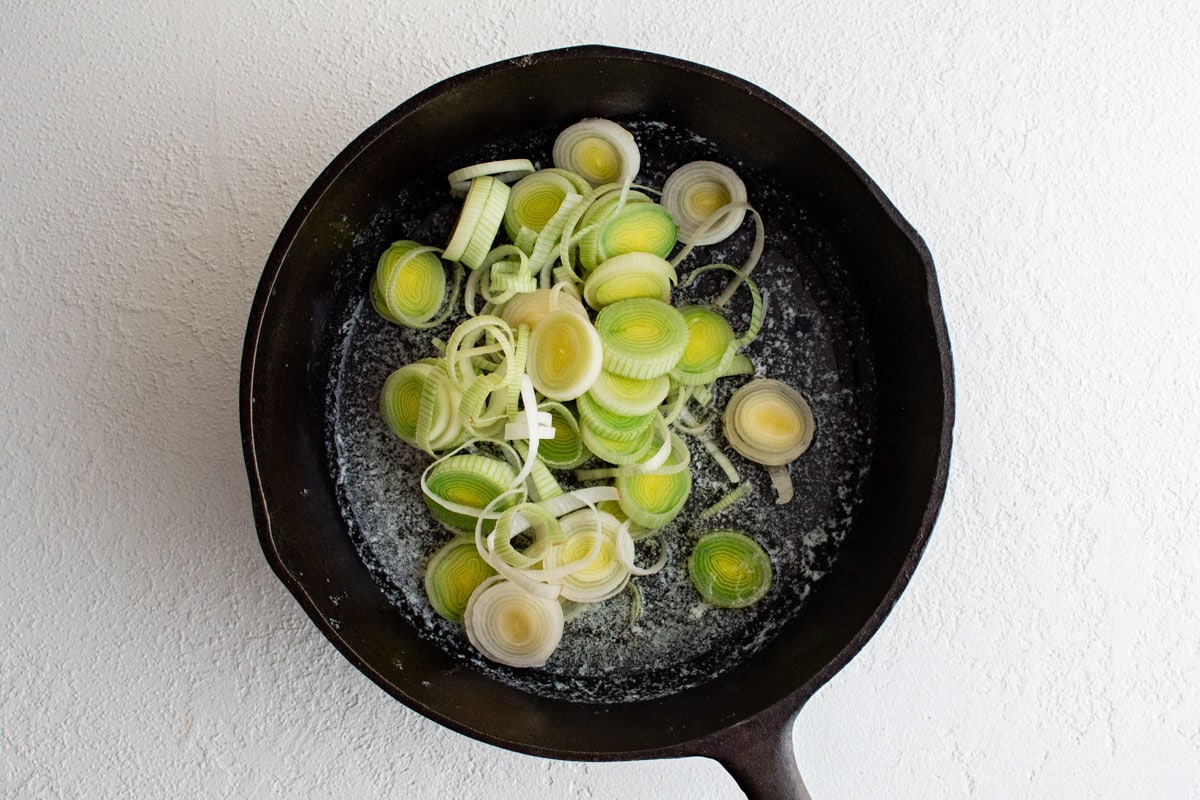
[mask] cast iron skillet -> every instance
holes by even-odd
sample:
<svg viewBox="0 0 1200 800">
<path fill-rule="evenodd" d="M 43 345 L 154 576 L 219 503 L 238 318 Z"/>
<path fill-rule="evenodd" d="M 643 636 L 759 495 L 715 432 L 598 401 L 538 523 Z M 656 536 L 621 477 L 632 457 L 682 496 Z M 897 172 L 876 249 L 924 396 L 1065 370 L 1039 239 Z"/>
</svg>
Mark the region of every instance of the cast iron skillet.
<svg viewBox="0 0 1200 800">
<path fill-rule="evenodd" d="M 361 135 L 332 162 L 300 201 L 272 251 L 252 306 L 244 349 L 240 396 L 243 443 L 260 542 L 271 566 L 324 634 L 351 662 L 395 698 L 435 721 L 485 742 L 539 756 L 583 760 L 636 759 L 702 755 L 721 761 L 751 798 L 808 797 L 791 755 L 790 722 L 809 697 L 856 653 L 881 624 L 911 576 L 933 526 L 944 492 L 950 455 L 953 397 L 950 351 L 931 258 L 919 236 L 850 157 L 811 123 L 757 86 L 706 67 L 644 52 L 589 46 L 535 54 L 487 66 L 444 81 L 407 101 Z M 834 337 L 839 374 L 846 376 L 867 447 L 849 521 L 821 577 L 770 642 L 704 681 L 650 698 L 581 703 L 480 667 L 419 629 L 370 567 L 354 541 L 329 426 L 347 321 L 362 298 L 377 254 L 402 232 L 388 228 L 404 186 L 436 184 L 463 154 L 486 152 L 486 143 L 545 134 L 589 115 L 644 122 L 693 133 L 753 174 L 771 175 L 789 194 L 767 203 L 784 232 L 781 247 L 794 247 L 805 280 L 825 287 L 813 303 L 845 329 Z"/>
</svg>

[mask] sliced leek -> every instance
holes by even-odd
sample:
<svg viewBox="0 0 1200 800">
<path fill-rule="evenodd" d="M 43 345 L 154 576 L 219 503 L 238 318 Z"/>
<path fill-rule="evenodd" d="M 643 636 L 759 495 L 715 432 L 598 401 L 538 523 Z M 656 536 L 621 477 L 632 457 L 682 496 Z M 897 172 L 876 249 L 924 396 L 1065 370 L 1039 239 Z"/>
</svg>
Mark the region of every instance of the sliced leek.
<svg viewBox="0 0 1200 800">
<path fill-rule="evenodd" d="M 461 536 L 453 539 L 437 551 L 430 559 L 425 570 L 424 587 L 431 605 L 439 615 L 453 622 L 461 622 L 470 596 L 481 583 L 497 573 L 480 556 L 471 537 Z"/>
<path fill-rule="evenodd" d="M 610 372 L 625 377 L 645 380 L 669 373 L 675 367 L 686 348 L 688 336 L 686 323 L 681 313 L 671 305 L 652 298 L 633 298 L 616 302 L 603 308 L 596 317 L 595 327 L 603 344 L 603 368 Z"/>
<path fill-rule="evenodd" d="M 433 368 L 432 364 L 419 362 L 402 367 L 391 374 L 385 382 L 380 398 L 380 412 L 391 429 L 405 442 L 415 446 L 417 442 L 416 431 L 420 416 L 422 396 L 426 379 Z"/>
<path fill-rule="evenodd" d="M 752 539 L 738 531 L 720 530 L 706 533 L 698 540 L 688 561 L 688 570 L 690 581 L 707 603 L 722 608 L 742 608 L 758 602 L 770 588 L 773 577 L 770 558 L 762 547 Z"/>
<path fill-rule="evenodd" d="M 777 489 L 777 504 L 785 504 L 792 499 L 793 489 L 786 465 L 798 458 L 812 443 L 815 425 L 810 405 L 795 389 L 783 382 L 771 379 L 756 379 L 739 389 L 727 404 L 723 418 L 725 435 L 731 446 L 746 458 L 766 466 Z"/>
<path fill-rule="evenodd" d="M 443 253 L 443 257 L 451 261 L 459 261 L 473 269 L 478 267 L 491 249 L 503 219 L 510 188 L 499 180 L 490 176 L 481 176 L 472 180 L 452 235 Z"/>
<path fill-rule="evenodd" d="M 596 330 L 588 319 L 568 310 L 560 309 L 546 315 L 532 332 L 530 337 L 528 371 L 535 388 L 549 399 L 561 401 L 572 400 L 585 393 L 597 379 L 602 368 L 601 341 Z"/>
<path fill-rule="evenodd" d="M 746 187 L 740 177 L 729 167 L 712 161 L 694 161 L 679 167 L 667 179 L 663 186 L 662 203 L 678 224 L 678 240 L 695 245 L 709 245 L 722 241 L 731 235 L 741 226 L 745 213 L 742 208 L 726 213 L 706 230 L 700 230 L 705 222 L 713 219 L 718 212 L 732 204 L 741 204 L 747 201 Z"/>
<path fill-rule="evenodd" d="M 650 473 L 616 477 L 615 484 L 620 496 L 617 500 L 630 521 L 647 528 L 660 528 L 672 521 L 681 511 L 690 493 L 692 486 L 691 470 L 684 468 L 676 468 Z M 687 466 L 686 455 L 678 455 L 666 466 Z M 688 453 L 684 446 L 682 454 Z"/>
<path fill-rule="evenodd" d="M 602 370 L 596 381 L 588 391 L 588 396 L 598 405 L 616 414 L 634 416 L 648 413 L 657 409 L 662 403 L 670 391 L 670 378 L 665 375 L 643 380 L 621 376 Z"/>
<path fill-rule="evenodd" d="M 597 236 L 597 255 L 602 261 L 625 253 L 638 252 L 649 253 L 665 258 L 674 247 L 677 239 L 677 226 L 671 214 L 662 206 L 656 203 L 629 203 L 618 213 L 602 225 Z"/>
<path fill-rule="evenodd" d="M 489 660 L 514 667 L 524 668 L 542 666 L 557 648 L 562 636 L 564 623 L 562 609 L 557 601 L 531 595 L 518 585 L 509 581 L 496 579 L 480 585 L 471 597 L 464 616 L 465 631 L 471 644 Z"/>
<path fill-rule="evenodd" d="M 581 558 L 596 546 L 595 539 L 600 538 L 598 553 L 587 565 L 570 573 L 562 580 L 562 597 L 578 602 L 601 602 L 620 592 L 628 581 L 631 572 L 622 562 L 618 552 L 618 534 L 622 523 L 612 515 L 605 512 L 584 509 L 561 518 L 562 529 L 566 539 L 563 544 L 546 552 L 544 560 L 549 569 Z"/>
<path fill-rule="evenodd" d="M 576 185 L 557 170 L 539 170 L 524 177 L 512 186 L 504 216 L 504 226 L 509 237 L 515 239 L 523 227 L 539 233 L 557 212 L 567 195 L 577 193 Z"/>
<path fill-rule="evenodd" d="M 633 135 L 616 123 L 606 119 L 593 118 L 580 121 L 563 130 L 554 141 L 552 157 L 555 166 L 571 171 L 581 176 L 594 186 L 630 179 L 636 176 L 640 168 L 640 152 Z"/>
<path fill-rule="evenodd" d="M 600 309 L 617 301 L 639 297 L 650 297 L 669 303 L 672 287 L 676 282 L 676 272 L 669 262 L 657 255 L 645 252 L 628 252 L 608 259 L 595 268 L 584 283 L 584 300 L 594 309 Z"/>
<path fill-rule="evenodd" d="M 432 465 L 422 477 L 422 486 L 426 505 L 437 520 L 452 530 L 466 533 L 474 531 L 484 509 L 513 484 L 518 473 L 508 462 L 477 454 L 452 455 Z M 495 519 L 483 519 L 484 530 L 492 530 Z"/>
<path fill-rule="evenodd" d="M 594 269 L 601 260 L 599 253 L 599 240 L 604 223 L 612 217 L 627 204 L 638 204 L 654 202 L 642 192 L 634 190 L 613 189 L 600 194 L 590 204 L 578 221 L 578 226 L 581 233 L 578 242 L 578 254 L 580 265 L 586 270 Z"/>
<path fill-rule="evenodd" d="M 718 312 L 704 306 L 692 306 L 683 309 L 682 313 L 688 328 L 687 345 L 678 363 L 671 373 L 671 377 L 680 384 L 691 385 L 708 384 L 717 378 L 721 370 L 735 355 L 735 334 L 728 320 Z"/>
</svg>

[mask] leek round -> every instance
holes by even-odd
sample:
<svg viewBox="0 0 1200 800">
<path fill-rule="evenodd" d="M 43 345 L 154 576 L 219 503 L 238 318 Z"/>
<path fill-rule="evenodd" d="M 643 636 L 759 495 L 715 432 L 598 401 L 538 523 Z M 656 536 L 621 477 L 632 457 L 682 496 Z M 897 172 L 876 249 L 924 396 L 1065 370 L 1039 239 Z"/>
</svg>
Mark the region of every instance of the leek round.
<svg viewBox="0 0 1200 800">
<path fill-rule="evenodd" d="M 645 380 L 669 373 L 675 367 L 686 348 L 688 336 L 686 321 L 678 310 L 663 301 L 651 298 L 632 298 L 613 303 L 600 311 L 596 318 L 595 327 L 603 343 L 603 368 L 616 375 Z"/>
<path fill-rule="evenodd" d="M 594 118 L 583 120 L 568 127 L 560 133 L 554 142 L 552 156 L 555 166 L 574 172 L 594 186 L 635 178 L 640 168 L 640 152 L 633 135 L 615 122 L 605 119 Z"/>
<path fill-rule="evenodd" d="M 480 557 L 472 537 L 460 536 L 452 540 L 437 551 L 430 559 L 425 570 L 424 585 L 427 596 L 435 612 L 451 622 L 461 622 L 470 596 L 481 583 L 497 573 Z"/>
<path fill-rule="evenodd" d="M 740 227 L 746 212 L 741 209 L 726 212 L 722 218 L 709 226 L 708 230 L 698 234 L 701 226 L 729 205 L 747 203 L 746 185 L 735 172 L 727 166 L 711 161 L 694 161 L 679 167 L 665 180 L 661 202 L 678 224 L 678 241 L 696 245 L 708 245 L 717 243 L 729 237 Z"/>
<path fill-rule="evenodd" d="M 586 392 L 596 380 L 602 368 L 601 341 L 596 330 L 587 318 L 561 308 L 544 316 L 530 335 L 528 371 L 534 387 L 546 397 L 558 401 L 574 400 Z"/>
<path fill-rule="evenodd" d="M 515 583 L 502 580 L 482 583 L 472 595 L 464 615 L 464 624 L 468 639 L 475 648 L 487 658 L 495 662 L 518 668 L 538 667 L 545 663 L 557 648 L 561 640 L 564 623 L 562 609 L 558 602 L 531 595 Z"/>
<path fill-rule="evenodd" d="M 719 530 L 704 534 L 697 542 L 688 561 L 688 572 L 691 582 L 707 603 L 722 608 L 742 608 L 758 602 L 770 588 L 773 576 L 771 562 L 765 550 L 754 540 L 737 531 Z"/>
</svg>

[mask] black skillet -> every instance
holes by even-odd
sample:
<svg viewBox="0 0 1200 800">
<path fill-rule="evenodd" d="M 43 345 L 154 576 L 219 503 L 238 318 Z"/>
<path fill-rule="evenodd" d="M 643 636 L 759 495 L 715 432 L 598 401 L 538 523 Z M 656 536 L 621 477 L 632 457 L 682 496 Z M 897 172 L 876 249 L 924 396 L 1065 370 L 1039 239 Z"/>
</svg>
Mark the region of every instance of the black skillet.
<svg viewBox="0 0 1200 800">
<path fill-rule="evenodd" d="M 721 761 L 751 798 L 807 797 L 792 756 L 790 722 L 809 697 L 856 653 L 881 624 L 911 576 L 933 526 L 946 484 L 954 413 L 950 351 L 932 261 L 921 239 L 858 166 L 813 124 L 757 86 L 706 67 L 644 52 L 589 46 L 540 53 L 495 64 L 444 81 L 407 101 L 361 135 L 332 162 L 300 201 L 272 251 L 251 309 L 242 365 L 241 410 L 243 442 L 260 542 L 271 566 L 321 630 L 350 661 L 395 698 L 433 720 L 480 740 L 529 754 L 576 760 L 636 759 L 702 755 Z M 794 384 L 813 401 L 818 428 L 813 450 L 793 466 L 798 501 L 761 512 L 756 533 L 778 560 L 776 586 L 757 610 L 731 626 L 712 616 L 715 638 L 656 661 L 611 664 L 565 650 L 542 669 L 522 672 L 489 665 L 463 645 L 461 635 L 424 614 L 387 537 L 410 536 L 436 548 L 433 529 L 373 531 L 372 509 L 384 503 L 415 503 L 402 445 L 372 431 L 347 439 L 349 428 L 380 426 L 354 409 L 373 400 L 378 372 L 428 353 L 360 308 L 377 254 L 393 239 L 443 236 L 453 221 L 453 204 L 445 194 L 445 172 L 476 159 L 530 155 L 544 163 L 554 131 L 587 116 L 612 117 L 633 129 L 646 155 L 642 181 L 656 184 L 676 164 L 699 156 L 725 160 L 744 173 L 770 231 L 766 257 L 756 274 L 768 292 L 769 327 L 756 354 L 761 369 Z M 674 573 L 703 525 L 685 521 L 673 536 Z M 612 653 L 639 637 L 653 651 L 655 628 L 649 623 L 614 635 Z M 719 257 L 734 260 L 752 232 L 749 224 Z M 764 485 L 752 466 L 738 462 L 749 479 Z M 664 599 L 661 615 L 683 614 Z"/>
</svg>

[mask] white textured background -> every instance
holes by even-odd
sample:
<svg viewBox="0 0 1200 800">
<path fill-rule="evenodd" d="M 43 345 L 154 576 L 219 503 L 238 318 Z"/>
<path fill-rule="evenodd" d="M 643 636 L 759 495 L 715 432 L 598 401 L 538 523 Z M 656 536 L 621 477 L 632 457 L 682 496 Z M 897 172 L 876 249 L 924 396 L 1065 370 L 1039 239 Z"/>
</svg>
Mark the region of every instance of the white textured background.
<svg viewBox="0 0 1200 800">
<path fill-rule="evenodd" d="M 167 797 L 737 798 L 737 787 L 713 761 L 573 765 L 512 754 L 446 731 L 390 699 L 334 652 L 269 571 L 254 534 L 238 434 L 236 381 L 249 301 L 275 236 L 307 185 L 347 142 L 396 104 L 438 79 L 508 56 L 587 41 L 638 47 L 712 64 L 764 86 L 824 128 L 863 165 L 928 241 L 937 263 L 957 363 L 958 417 L 951 481 L 942 516 L 915 578 L 880 633 L 803 711 L 795 728 L 796 755 L 815 798 L 1192 798 L 1200 796 L 1200 417 L 1200 7 L 1193 3 L 961 2 L 767 3 L 457 2 L 80 2 L 9 0 L 0 20 L 0 332 L 2 559 L 0 584 L 0 796 Z"/>
</svg>

